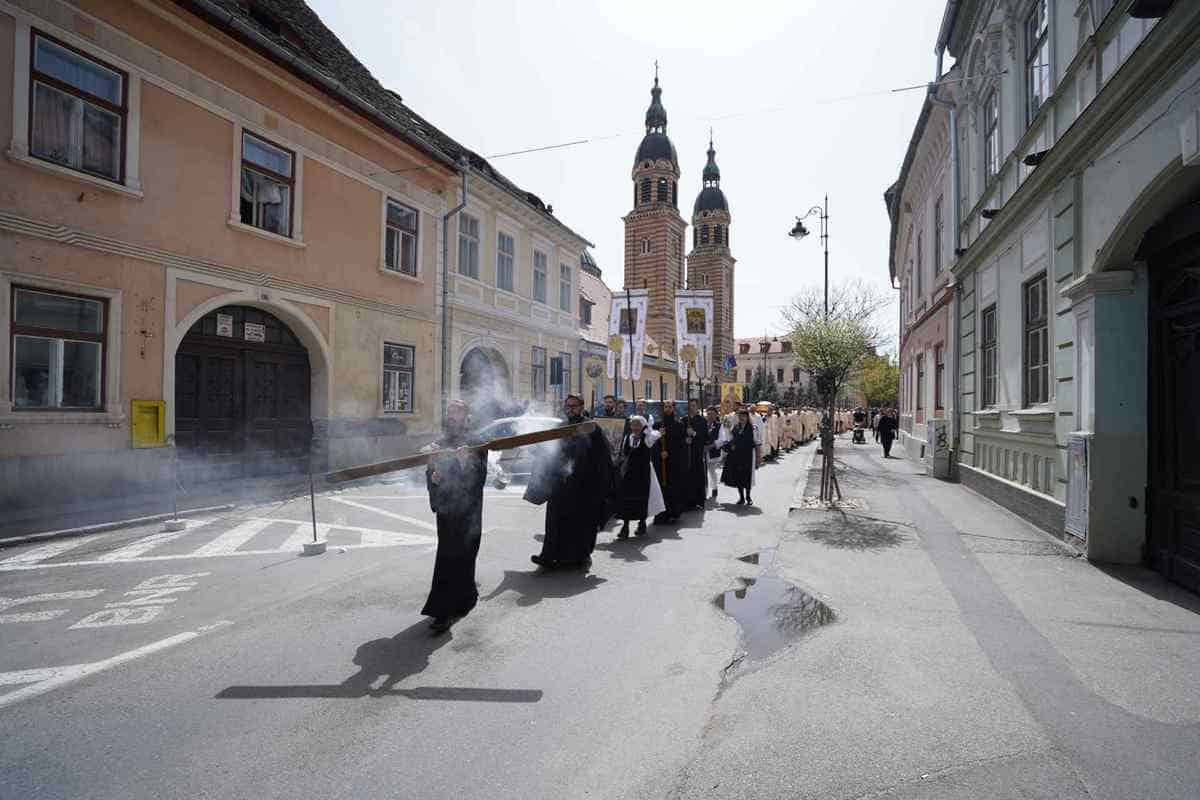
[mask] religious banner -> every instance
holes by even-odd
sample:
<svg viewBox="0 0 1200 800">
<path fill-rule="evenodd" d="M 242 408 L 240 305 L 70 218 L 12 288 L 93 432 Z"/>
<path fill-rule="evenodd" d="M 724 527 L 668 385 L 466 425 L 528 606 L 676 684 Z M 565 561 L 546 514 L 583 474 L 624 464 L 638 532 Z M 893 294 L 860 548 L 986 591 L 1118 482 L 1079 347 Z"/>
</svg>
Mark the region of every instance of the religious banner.
<svg viewBox="0 0 1200 800">
<path fill-rule="evenodd" d="M 712 355 L 714 303 L 712 290 L 676 290 L 675 305 L 678 374 L 681 379 L 703 382 L 712 376 Z"/>
<path fill-rule="evenodd" d="M 607 376 L 611 379 L 617 379 L 617 365 L 619 359 L 621 380 L 640 380 L 642 367 L 642 355 L 645 351 L 645 326 L 648 303 L 648 289 L 613 292 L 610 319 L 609 349 L 607 363 Z"/>
<path fill-rule="evenodd" d="M 745 394 L 745 385 L 740 383 L 725 383 L 720 385 L 720 413 L 723 415 L 733 412 L 742 405 Z"/>
</svg>

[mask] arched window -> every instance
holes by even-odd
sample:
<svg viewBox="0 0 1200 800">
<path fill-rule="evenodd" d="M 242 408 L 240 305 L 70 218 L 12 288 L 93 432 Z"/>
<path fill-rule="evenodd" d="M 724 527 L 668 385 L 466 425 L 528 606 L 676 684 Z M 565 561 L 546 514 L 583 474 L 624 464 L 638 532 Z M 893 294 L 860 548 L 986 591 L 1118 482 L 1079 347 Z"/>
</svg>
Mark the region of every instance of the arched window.
<svg viewBox="0 0 1200 800">
<path fill-rule="evenodd" d="M 715 225 L 713 238 L 714 244 L 720 245 L 722 242 L 722 229 L 720 225 Z"/>
<path fill-rule="evenodd" d="M 709 244 L 709 226 L 706 224 L 701 226 L 700 233 L 700 243 L 704 245 Z"/>
<path fill-rule="evenodd" d="M 656 201 L 665 203 L 669 201 L 669 190 L 667 178 L 659 177 L 657 184 L 657 192 Z"/>
<path fill-rule="evenodd" d="M 635 182 L 633 189 L 634 198 L 633 196 L 633 205 L 636 207 L 638 204 L 638 186 Z"/>
<path fill-rule="evenodd" d="M 677 200 L 678 196 L 677 183 L 673 181 L 671 183 L 671 193 L 672 195 L 671 200 L 673 207 L 678 207 Z"/>
<path fill-rule="evenodd" d="M 650 203 L 652 198 L 652 184 L 650 178 L 643 178 L 640 183 L 640 203 L 645 204 Z"/>
<path fill-rule="evenodd" d="M 649 254 L 651 251 L 651 239 L 644 239 L 642 242 L 642 254 Z"/>
<path fill-rule="evenodd" d="M 699 232 L 698 228 L 694 227 L 693 230 L 693 247 L 696 247 L 698 244 L 698 240 Z"/>
</svg>

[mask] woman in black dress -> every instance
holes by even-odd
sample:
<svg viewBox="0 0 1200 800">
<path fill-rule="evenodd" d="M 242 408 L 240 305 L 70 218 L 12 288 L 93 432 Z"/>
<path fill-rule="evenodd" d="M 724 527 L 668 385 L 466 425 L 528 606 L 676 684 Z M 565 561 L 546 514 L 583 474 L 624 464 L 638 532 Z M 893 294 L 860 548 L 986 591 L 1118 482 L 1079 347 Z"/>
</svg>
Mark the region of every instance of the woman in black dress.
<svg viewBox="0 0 1200 800">
<path fill-rule="evenodd" d="M 652 446 L 656 435 L 652 432 L 647 432 L 644 418 L 635 416 L 629 419 L 630 432 L 622 441 L 618 476 L 616 516 L 624 521 L 616 538 L 623 539 L 629 538 L 629 521 L 637 520 L 636 536 L 646 535 L 645 518 L 663 510 L 662 493 L 651 463 Z"/>
<path fill-rule="evenodd" d="M 753 484 L 756 455 L 756 446 L 753 426 L 750 421 L 748 411 L 742 410 L 738 412 L 737 422 L 730 434 L 730 440 L 723 447 L 727 454 L 721 478 L 723 484 L 737 488 L 739 492 L 739 499 L 737 505 L 752 505 L 751 492 Z"/>
</svg>

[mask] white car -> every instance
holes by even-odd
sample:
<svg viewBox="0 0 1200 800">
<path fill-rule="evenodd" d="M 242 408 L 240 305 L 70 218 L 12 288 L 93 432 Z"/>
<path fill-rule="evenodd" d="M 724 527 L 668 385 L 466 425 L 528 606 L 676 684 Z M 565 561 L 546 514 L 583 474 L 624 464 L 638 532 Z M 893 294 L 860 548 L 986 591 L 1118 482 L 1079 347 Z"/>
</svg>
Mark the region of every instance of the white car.
<svg viewBox="0 0 1200 800">
<path fill-rule="evenodd" d="M 535 449 L 546 444 L 521 447 L 509 450 L 488 452 L 489 475 L 495 485 L 502 488 L 517 477 L 528 477 L 531 473 Z M 561 419 L 553 417 L 533 416 L 499 418 L 476 431 L 475 436 L 481 439 L 489 440 L 557 428 L 565 424 Z"/>
</svg>

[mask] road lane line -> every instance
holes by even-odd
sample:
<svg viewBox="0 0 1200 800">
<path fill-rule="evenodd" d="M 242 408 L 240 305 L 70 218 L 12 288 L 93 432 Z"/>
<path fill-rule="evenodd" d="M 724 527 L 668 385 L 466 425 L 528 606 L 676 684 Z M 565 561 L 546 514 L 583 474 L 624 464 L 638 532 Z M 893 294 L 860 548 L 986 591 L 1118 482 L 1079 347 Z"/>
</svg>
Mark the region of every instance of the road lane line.
<svg viewBox="0 0 1200 800">
<path fill-rule="evenodd" d="M 88 599 L 99 595 L 103 590 L 74 590 L 62 592 L 46 593 L 10 598 L 0 597 L 0 611 L 28 604 L 52 602 L 66 600 Z M 0 614 L 0 624 L 11 623 L 23 623 L 47 621 L 67 614 L 70 610 L 64 608 L 6 614 Z"/>
<path fill-rule="evenodd" d="M 28 682 L 25 678 L 35 673 L 49 673 L 49 676 L 27 686 L 0 696 L 0 708 L 43 694 L 83 678 L 152 654 L 166 650 L 201 636 L 210 631 L 231 624 L 231 621 L 222 620 L 210 625 L 169 637 L 101 661 L 42 670 L 23 670 L 16 673 L 0 673 L 0 685 Z"/>
<path fill-rule="evenodd" d="M 398 514 L 364 504 L 338 497 L 330 497 L 329 500 L 372 512 L 408 523 L 423 529 L 436 532 L 436 525 L 428 522 L 403 515 Z"/>
<path fill-rule="evenodd" d="M 313 538 L 312 522 L 305 523 L 296 521 L 294 525 L 293 531 L 289 536 L 280 546 L 280 550 L 295 552 L 301 550 L 304 543 L 311 542 Z M 323 523 L 317 523 L 318 536 L 323 535 L 327 537 L 331 526 Z M 282 523 L 282 520 L 275 520 Z"/>
<path fill-rule="evenodd" d="M 272 521 L 268 519 L 253 518 L 243 522 L 222 534 L 193 552 L 195 556 L 219 555 L 232 553 L 270 525 Z"/>
<path fill-rule="evenodd" d="M 54 541 L 25 551 L 4 559 L 0 559 L 0 565 L 35 563 L 53 558 L 67 551 L 88 543 L 93 543 L 97 541 L 97 537 L 76 537 L 58 541 Z"/>
<path fill-rule="evenodd" d="M 155 548 L 195 532 L 195 528 L 208 524 L 214 520 L 193 520 L 194 525 L 190 525 L 182 531 L 155 533 L 99 556 L 95 560 L 101 563 L 123 561 L 138 557 Z"/>
</svg>

